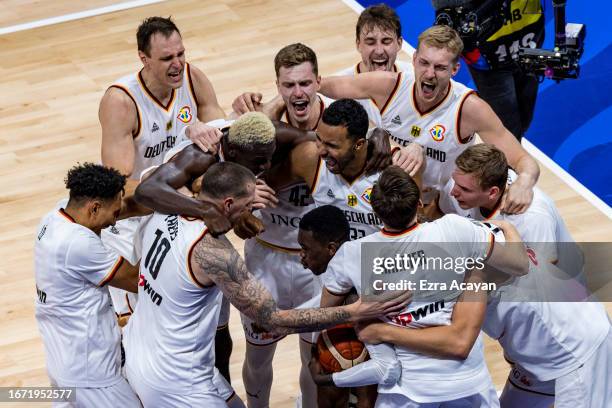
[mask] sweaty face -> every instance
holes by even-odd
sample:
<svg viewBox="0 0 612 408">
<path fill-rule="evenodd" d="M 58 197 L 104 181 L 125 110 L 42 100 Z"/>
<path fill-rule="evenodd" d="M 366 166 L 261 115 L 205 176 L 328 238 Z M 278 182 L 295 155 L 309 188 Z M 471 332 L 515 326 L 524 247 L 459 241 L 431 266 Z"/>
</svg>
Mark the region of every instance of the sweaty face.
<svg viewBox="0 0 612 408">
<path fill-rule="evenodd" d="M 299 127 L 307 126 L 307 122 L 314 113 L 314 109 L 320 84 L 320 78 L 315 75 L 312 64 L 308 61 L 303 63 L 289 68 L 283 67 L 280 68 L 277 80 L 277 88 L 285 103 L 290 120 Z"/>
<path fill-rule="evenodd" d="M 247 211 L 251 211 L 253 202 L 255 197 L 255 183 L 250 183 L 247 187 L 249 192 L 246 197 L 237 198 L 233 198 L 232 202 L 228 204 L 228 200 L 226 198 L 225 207 L 226 216 L 232 224 L 233 226 L 240 217 L 243 212 Z"/>
<path fill-rule="evenodd" d="M 459 64 L 453 62 L 456 56 L 446 49 L 442 49 L 422 44 L 414 54 L 413 59 L 416 82 L 416 98 L 424 102 L 438 102 L 445 96 L 451 79 L 457 72 L 459 68 Z"/>
<path fill-rule="evenodd" d="M 319 155 L 324 161 L 329 171 L 335 174 L 339 174 L 354 160 L 355 156 L 354 144 L 349 137 L 347 128 L 342 126 L 331 126 L 321 122 L 317 129 L 317 146 Z"/>
<path fill-rule="evenodd" d="M 178 88 L 182 85 L 185 60 L 185 51 L 180 34 L 175 31 L 169 37 L 165 37 L 162 33 L 156 33 L 150 37 L 150 56 L 146 56 L 142 51 L 140 55 L 144 60 L 145 67 L 149 70 L 157 83 L 163 86 L 174 88 Z"/>
<path fill-rule="evenodd" d="M 357 51 L 361 54 L 362 62 L 362 66 L 366 72 L 377 71 L 392 71 L 398 53 L 401 48 L 402 39 L 396 36 L 396 34 L 390 31 L 386 31 L 377 26 L 371 28 L 366 26 L 362 29 L 357 42 Z"/>
<path fill-rule="evenodd" d="M 298 242 L 301 248 L 300 255 L 302 265 L 306 269 L 310 269 L 315 275 L 319 275 L 326 271 L 329 262 L 333 256 L 333 254 L 328 247 L 328 243 L 321 243 L 315 239 L 312 232 L 300 229 L 298 233 Z"/>
<path fill-rule="evenodd" d="M 275 149 L 275 142 L 266 145 L 260 144 L 251 146 L 251 148 L 245 151 L 238 148 L 232 148 L 233 152 L 228 159 L 249 169 L 257 176 L 266 171 L 271 167 L 271 162 Z"/>
<path fill-rule="evenodd" d="M 456 169 L 452 175 L 455 184 L 451 192 L 451 196 L 455 198 L 462 209 L 469 209 L 484 206 L 487 202 L 489 195 L 489 190 L 483 190 L 478 183 L 475 176 Z"/>
</svg>

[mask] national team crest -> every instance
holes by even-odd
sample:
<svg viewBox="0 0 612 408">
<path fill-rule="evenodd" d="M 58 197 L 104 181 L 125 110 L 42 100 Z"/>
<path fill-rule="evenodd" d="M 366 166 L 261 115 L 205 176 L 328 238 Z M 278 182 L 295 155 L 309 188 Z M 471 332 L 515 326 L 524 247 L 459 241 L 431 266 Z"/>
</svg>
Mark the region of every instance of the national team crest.
<svg viewBox="0 0 612 408">
<path fill-rule="evenodd" d="M 437 124 L 429 130 L 429 132 L 432 137 L 434 141 L 439 142 L 443 141 L 445 136 L 445 131 L 446 131 L 445 127 L 439 124 Z"/>
<path fill-rule="evenodd" d="M 357 204 L 357 196 L 354 194 L 349 194 L 347 197 L 347 204 L 351 207 L 355 207 Z"/>
<path fill-rule="evenodd" d="M 183 106 L 179 111 L 178 116 L 177 114 L 177 119 L 184 123 L 188 123 L 191 121 L 192 117 L 191 110 L 189 106 Z"/>
<path fill-rule="evenodd" d="M 361 196 L 362 199 L 369 204 L 370 204 L 372 190 L 371 186 L 370 188 L 367 188 Z"/>
<path fill-rule="evenodd" d="M 410 133 L 412 137 L 416 137 L 415 138 L 420 136 L 421 128 L 415 125 L 413 125 L 411 129 L 411 133 Z"/>
</svg>

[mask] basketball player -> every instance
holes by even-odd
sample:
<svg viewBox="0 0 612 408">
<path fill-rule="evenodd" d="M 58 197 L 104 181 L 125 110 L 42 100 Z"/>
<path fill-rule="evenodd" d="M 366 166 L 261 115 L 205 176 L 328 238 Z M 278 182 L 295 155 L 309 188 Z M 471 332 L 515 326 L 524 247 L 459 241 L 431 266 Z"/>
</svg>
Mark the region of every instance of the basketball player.
<svg viewBox="0 0 612 408">
<path fill-rule="evenodd" d="M 541 258 L 555 264 L 569 275 L 579 274 L 582 269 L 582 253 L 573 240 L 552 199 L 538 188 L 534 186 L 534 199 L 522 214 L 504 214 L 500 209 L 504 194 L 516 179 L 516 175 L 508 166 L 505 155 L 493 145 L 480 144 L 469 147 L 459 155 L 455 161 L 455 169 L 450 180 L 442 190 L 439 199 L 430 206 L 434 208 L 438 207 L 442 214 L 456 214 L 476 220 L 507 220 L 516 227 L 525 243 L 537 251 Z"/>
<path fill-rule="evenodd" d="M 69 190 L 69 199 L 65 208 L 54 209 L 41 220 L 35 244 L 35 274 L 37 294 L 36 307 L 36 317 L 47 355 L 47 369 L 51 384 L 55 387 L 76 387 L 76 407 L 103 407 L 116 406 L 139 407 L 140 403 L 121 373 L 120 331 L 111 306 L 107 284 L 136 293 L 138 269 L 102 244 L 100 237 L 101 230 L 115 223 L 121 211 L 125 177 L 115 170 L 98 165 L 87 163 L 70 169 L 66 178 L 66 186 Z"/>
<path fill-rule="evenodd" d="M 101 157 L 104 165 L 115 168 L 129 177 L 126 187 L 127 192 L 133 191 L 143 170 L 148 167 L 161 164 L 164 153 L 174 146 L 178 135 L 184 127 L 188 127 L 186 135 L 202 145 L 201 139 L 219 134 L 219 130 L 203 123 L 219 118 L 224 118 L 225 114 L 219 105 L 212 85 L 204 73 L 186 62 L 185 50 L 179 30 L 170 18 L 150 17 L 143 21 L 136 33 L 138 56 L 144 66 L 139 72 L 122 77 L 109 87 L 100 102 L 99 117 L 102 129 Z M 138 257 L 134 242 L 140 219 L 126 219 L 102 233 L 103 242 L 117 251 L 132 263 L 136 263 Z M 120 317 L 130 316 L 136 297 L 114 288 L 111 293 L 115 310 Z M 217 350 L 220 362 L 228 360 L 231 353 L 231 339 L 228 328 L 219 330 L 221 348 Z M 224 223 L 217 225 L 223 217 L 206 217 L 214 233 L 225 232 L 228 226 Z M 219 366 L 223 374 L 229 373 L 229 366 Z M 229 308 L 224 314 L 229 317 Z"/>
<path fill-rule="evenodd" d="M 436 190 L 440 191 L 449 179 L 454 167 L 454 159 L 468 146 L 473 143 L 476 132 L 484 142 L 494 144 L 504 152 L 510 164 L 518 173 L 517 181 L 509 189 L 503 209 L 509 213 L 520 213 L 525 211 L 532 199 L 534 186 L 539 175 L 539 168 L 536 162 L 520 145 L 487 104 L 470 89 L 451 79 L 459 70 L 459 58 L 463 45 L 457 33 L 447 26 L 434 26 L 424 31 L 419 37 L 418 47 L 413 56 L 414 78 L 409 78 L 394 72 L 371 72 L 356 76 L 332 77 L 324 78 L 321 83 L 321 93 L 332 98 L 371 98 L 380 106 L 391 98 L 404 103 L 394 105 L 395 112 L 388 111 L 388 117 L 393 117 L 391 121 L 383 121 L 383 126 L 391 132 L 393 139 L 403 146 L 415 141 L 425 147 L 426 161 L 423 175 L 424 201 L 429 204 Z"/>
<path fill-rule="evenodd" d="M 145 228 L 143 242 L 145 255 L 140 270 L 141 299 L 133 316 L 126 328 L 127 376 L 145 406 L 192 406 L 221 407 L 227 406 L 212 383 L 214 353 L 211 344 L 221 303 L 221 291 L 241 312 L 246 313 L 264 329 L 270 330 L 277 326 L 282 329 L 317 330 L 345 321 L 354 321 L 395 310 L 406 303 L 407 295 L 401 295 L 394 301 L 365 304 L 360 302 L 338 308 L 291 311 L 280 310 L 268 291 L 248 271 L 237 252 L 225 237 L 217 239 L 211 237 L 202 221 L 181 216 L 171 216 L 155 213 Z M 226 162 L 212 165 L 204 176 L 198 198 L 214 206 L 235 225 L 244 211 L 250 211 L 255 194 L 256 177 L 247 169 L 234 163 Z"/>
<path fill-rule="evenodd" d="M 492 234 L 486 229 L 458 216 L 447 216 L 432 223 L 418 224 L 416 220 L 417 209 L 420 204 L 420 195 L 418 187 L 408 175 L 396 167 L 390 167 L 382 173 L 371 194 L 372 207 L 384 224 L 384 230 L 359 240 L 350 242 L 342 246 L 330 263 L 323 277 L 324 288 L 321 301 L 322 305 L 341 303 L 350 288 L 355 287 L 360 294 L 371 281 L 362 281 L 361 264 L 362 243 L 376 243 L 384 248 L 400 244 L 402 253 L 414 253 L 422 250 L 426 258 L 440 256 L 439 250 L 448 257 L 468 259 L 479 259 L 486 264 L 503 270 L 517 277 L 526 273 L 528 260 L 523 246 L 495 246 Z M 428 357 L 422 353 L 398 345 L 394 347 L 397 358 L 401 363 L 402 371 L 399 382 L 393 385 L 379 387 L 378 407 L 481 406 L 498 406 L 497 397 L 484 361 L 482 342 L 478 339 L 464 360 Z M 406 331 L 421 327 L 449 325 L 455 303 L 461 294 L 461 290 L 444 290 L 430 293 L 427 299 L 413 300 L 407 309 L 396 318 L 389 319 L 388 323 L 400 326 Z M 447 272 L 434 268 L 415 272 L 414 279 L 434 279 L 437 273 L 443 274 L 450 272 L 454 278 L 463 281 L 465 271 L 455 269 Z M 501 226 L 513 240 L 520 242 L 517 231 L 509 224 Z M 426 245 L 427 242 L 448 244 Z"/>
<path fill-rule="evenodd" d="M 301 248 L 300 256 L 303 267 L 310 270 L 317 278 L 325 271 L 329 262 L 342 244 L 350 239 L 350 227 L 343 212 L 337 207 L 330 205 L 324 205 L 310 211 L 303 216 L 299 224 L 298 241 Z M 349 388 L 340 388 L 330 385 L 317 387 L 317 400 L 318 408 L 347 407 L 349 400 Z M 373 407 L 376 399 L 376 386 L 355 387 L 354 391 L 358 399 L 357 408 Z M 319 294 L 306 304 L 316 307 L 321 303 Z"/>
</svg>

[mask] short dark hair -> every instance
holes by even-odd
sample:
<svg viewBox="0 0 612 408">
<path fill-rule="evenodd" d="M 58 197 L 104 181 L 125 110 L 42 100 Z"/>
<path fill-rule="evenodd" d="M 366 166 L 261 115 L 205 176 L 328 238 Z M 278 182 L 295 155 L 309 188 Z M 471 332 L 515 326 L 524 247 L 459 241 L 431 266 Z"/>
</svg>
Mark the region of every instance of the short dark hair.
<svg viewBox="0 0 612 408">
<path fill-rule="evenodd" d="M 305 62 L 310 62 L 312 66 L 314 75 L 318 76 L 318 64 L 315 52 L 309 47 L 301 43 L 295 43 L 283 47 L 276 55 L 274 60 L 276 76 L 278 78 L 281 67 L 288 68 L 299 65 Z"/>
<path fill-rule="evenodd" d="M 397 166 L 390 166 L 381 173 L 378 180 L 373 187 L 371 197 L 371 204 L 374 211 L 379 218 L 388 226 L 395 229 L 402 229 L 407 227 L 409 223 L 413 220 L 417 212 L 420 194 L 419 188 L 410 175 Z"/>
<path fill-rule="evenodd" d="M 354 100 L 350 99 L 339 99 L 332 103 L 324 110 L 321 121 L 329 126 L 342 126 L 347 128 L 349 138 L 355 141 L 362 138 L 366 138 L 369 125 L 369 121 L 367 113 L 361 104 Z"/>
<path fill-rule="evenodd" d="M 121 174 L 115 169 L 92 163 L 77 164 L 69 170 L 65 179 L 65 183 L 66 187 L 69 191 L 69 201 L 72 203 L 78 203 L 83 201 L 92 199 L 111 200 L 123 191 L 126 181 L 126 176 Z"/>
<path fill-rule="evenodd" d="M 205 173 L 203 177 L 201 191 L 214 198 L 222 199 L 229 196 L 239 198 L 247 196 L 249 192 L 246 185 L 251 184 L 255 185 L 256 181 L 255 175 L 248 169 L 236 163 L 230 162 L 220 162 L 212 165 Z"/>
<path fill-rule="evenodd" d="M 401 24 L 400 19 L 394 9 L 385 4 L 378 4 L 367 7 L 359 16 L 356 27 L 356 39 L 359 40 L 362 30 L 371 30 L 375 27 L 378 27 L 385 31 L 389 31 L 395 33 L 398 39 L 402 39 L 401 28 Z"/>
<path fill-rule="evenodd" d="M 316 208 L 305 214 L 301 219 L 299 226 L 301 230 L 312 232 L 314 239 L 319 242 L 326 244 L 330 242 L 336 242 L 341 244 L 349 240 L 350 232 L 350 226 L 342 210 L 332 205 L 325 205 Z"/>
<path fill-rule="evenodd" d="M 138 28 L 136 35 L 138 50 L 143 52 L 148 56 L 150 56 L 151 38 L 155 33 L 161 33 L 167 38 L 171 36 L 173 32 L 177 32 L 180 36 L 180 31 L 171 19 L 171 17 L 166 18 L 155 16 L 145 19 Z"/>
</svg>

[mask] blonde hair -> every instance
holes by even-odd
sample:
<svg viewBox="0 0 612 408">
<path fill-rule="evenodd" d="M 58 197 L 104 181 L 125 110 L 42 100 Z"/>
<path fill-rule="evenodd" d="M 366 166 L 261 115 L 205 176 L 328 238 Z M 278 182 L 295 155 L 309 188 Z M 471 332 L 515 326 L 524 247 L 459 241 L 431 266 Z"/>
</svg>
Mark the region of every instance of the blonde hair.
<svg viewBox="0 0 612 408">
<path fill-rule="evenodd" d="M 421 33 L 418 38 L 417 50 L 419 50 L 422 43 L 423 44 L 440 49 L 445 49 L 452 53 L 455 57 L 453 60 L 454 64 L 458 61 L 459 57 L 463 51 L 463 43 L 458 33 L 453 29 L 445 25 L 434 25 Z"/>
<path fill-rule="evenodd" d="M 275 139 L 275 127 L 269 118 L 264 114 L 260 112 L 247 112 L 234 122 L 229 129 L 228 142 L 233 145 L 246 148 L 258 144 L 271 144 Z"/>
<path fill-rule="evenodd" d="M 503 190 L 507 182 L 508 166 L 507 160 L 503 152 L 493 145 L 483 143 L 468 147 L 456 159 L 456 166 L 461 172 L 474 175 L 481 189 L 487 189 L 491 187 L 496 186 Z"/>
</svg>

